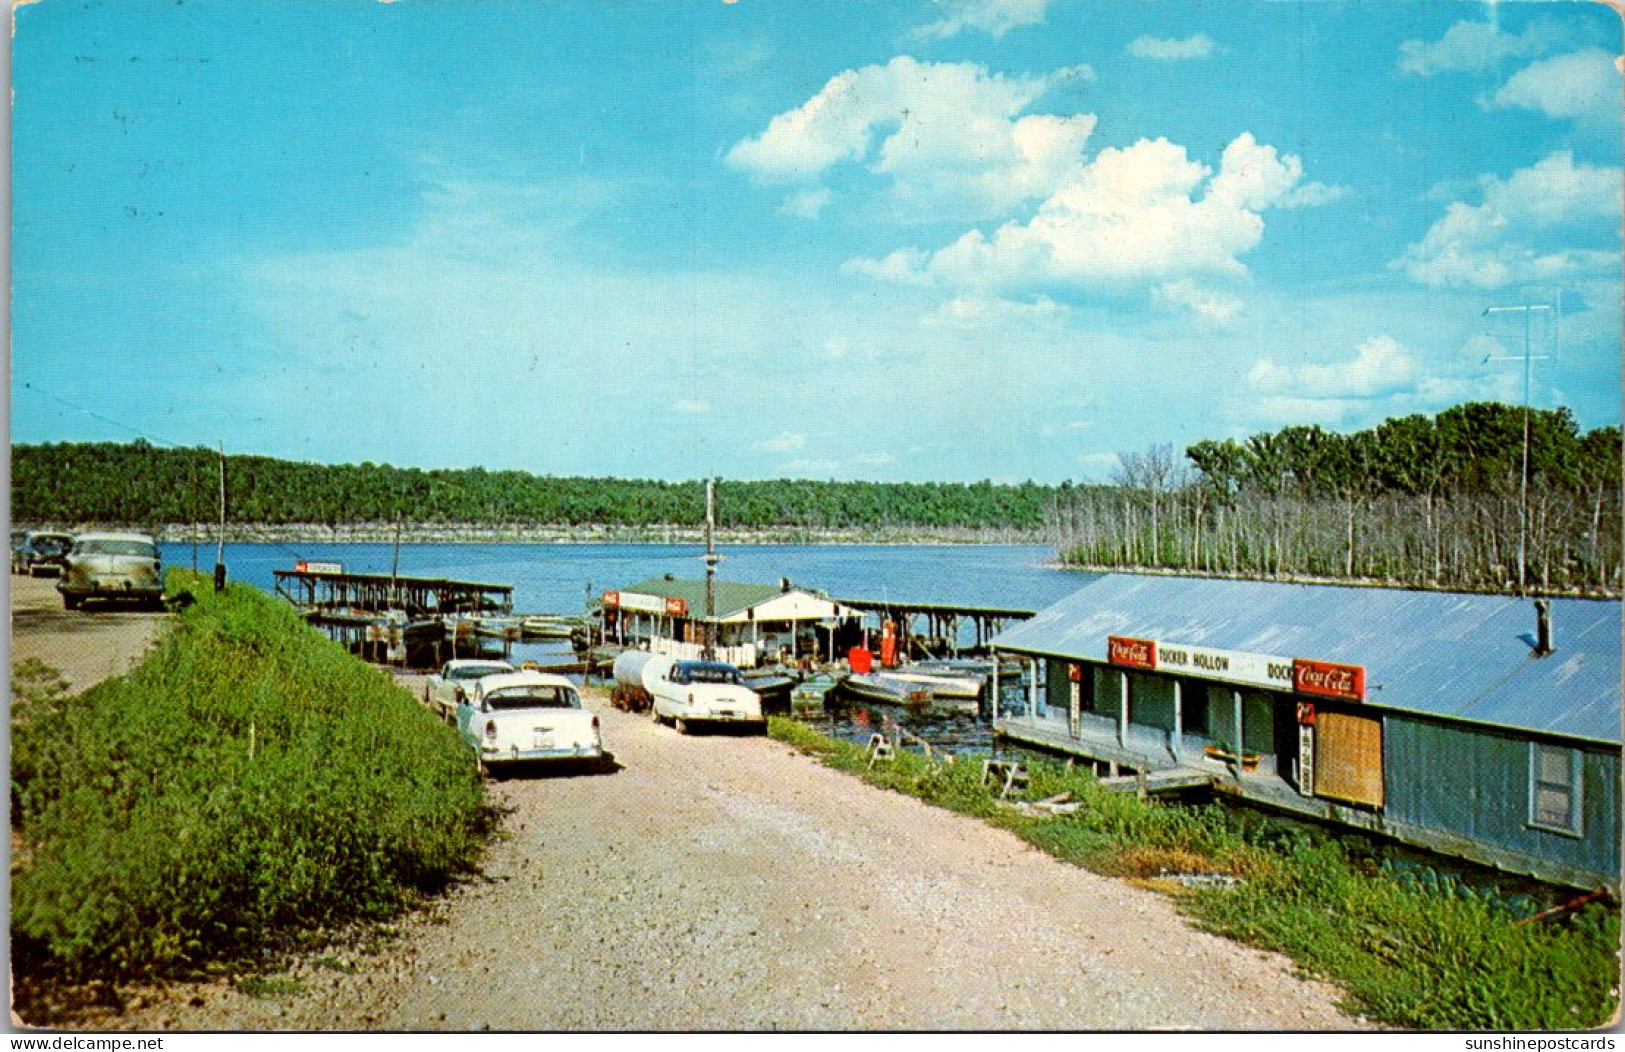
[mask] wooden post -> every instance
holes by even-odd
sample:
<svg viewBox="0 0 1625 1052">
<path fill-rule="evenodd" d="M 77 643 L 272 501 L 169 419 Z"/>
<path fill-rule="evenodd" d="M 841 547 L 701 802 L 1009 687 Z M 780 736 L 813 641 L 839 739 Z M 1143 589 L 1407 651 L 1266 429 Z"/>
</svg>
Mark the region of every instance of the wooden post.
<svg viewBox="0 0 1625 1052">
<path fill-rule="evenodd" d="M 1038 677 L 1039 661 L 1038 657 L 1032 657 L 1029 662 L 1030 666 L 1030 676 L 1028 694 L 1028 716 L 1030 720 L 1036 721 L 1037 717 L 1038 693 Z"/>
<path fill-rule="evenodd" d="M 1124 671 L 1119 672 L 1120 680 L 1120 698 L 1118 728 L 1118 742 L 1120 746 L 1126 748 L 1128 735 L 1130 692 L 1128 672 Z"/>
<path fill-rule="evenodd" d="M 1183 748 L 1182 737 L 1182 682 L 1176 678 L 1172 680 L 1173 694 L 1173 725 L 1171 742 L 1173 758 L 1177 761 L 1181 761 Z"/>
<path fill-rule="evenodd" d="M 996 725 L 1000 717 L 1001 685 L 999 657 L 997 652 L 994 648 L 990 653 L 992 664 L 990 676 L 991 704 L 991 720 Z"/>
<path fill-rule="evenodd" d="M 1234 728 L 1235 735 L 1234 750 L 1234 765 L 1235 779 L 1239 782 L 1242 777 L 1244 742 L 1243 723 L 1243 704 L 1241 691 L 1234 688 L 1232 692 L 1233 698 Z"/>
</svg>

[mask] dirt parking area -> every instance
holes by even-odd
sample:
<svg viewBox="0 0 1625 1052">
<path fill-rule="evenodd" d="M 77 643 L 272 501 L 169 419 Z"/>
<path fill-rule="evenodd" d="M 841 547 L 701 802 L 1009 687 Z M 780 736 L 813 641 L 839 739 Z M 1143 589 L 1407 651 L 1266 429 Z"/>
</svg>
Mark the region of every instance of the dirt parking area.
<svg viewBox="0 0 1625 1052">
<path fill-rule="evenodd" d="M 32 658 L 58 669 L 75 693 L 113 676 L 122 674 L 135 664 L 161 633 L 169 616 L 166 612 L 140 610 L 127 606 L 92 603 L 72 612 L 65 610 L 52 578 L 33 578 L 14 575 L 9 577 L 11 624 L 9 659 L 12 664 Z"/>
<path fill-rule="evenodd" d="M 142 1029 L 283 1030 L 827 1030 L 1348 1029 L 1362 1025 L 1337 1010 L 1335 989 L 1294 976 L 1289 961 L 1195 931 L 1164 897 L 1060 863 L 999 830 L 842 776 L 764 736 L 684 735 L 612 708 L 592 695 L 619 768 L 611 773 L 530 773 L 492 782 L 492 796 L 506 811 L 505 832 L 483 874 L 400 926 L 398 938 L 382 953 L 327 952 L 253 984 L 178 987 L 107 1024 Z"/>
</svg>

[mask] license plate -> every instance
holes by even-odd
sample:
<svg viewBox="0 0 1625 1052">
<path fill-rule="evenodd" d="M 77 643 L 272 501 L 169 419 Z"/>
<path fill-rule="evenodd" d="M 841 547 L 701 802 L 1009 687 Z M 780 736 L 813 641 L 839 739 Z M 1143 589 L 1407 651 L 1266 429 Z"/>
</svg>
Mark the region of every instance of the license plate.
<svg viewBox="0 0 1625 1052">
<path fill-rule="evenodd" d="M 553 735 L 549 732 L 537 731 L 534 736 L 534 743 L 533 748 L 539 750 L 552 748 L 553 743 Z"/>
</svg>

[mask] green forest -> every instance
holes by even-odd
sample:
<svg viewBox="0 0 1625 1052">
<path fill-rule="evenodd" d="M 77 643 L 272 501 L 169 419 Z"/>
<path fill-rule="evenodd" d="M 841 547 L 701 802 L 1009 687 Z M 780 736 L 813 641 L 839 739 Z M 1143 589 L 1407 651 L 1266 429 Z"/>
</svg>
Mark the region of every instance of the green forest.
<svg viewBox="0 0 1625 1052">
<path fill-rule="evenodd" d="M 1529 411 L 1526 472 L 1525 410 L 1493 403 L 1468 403 L 1429 417 L 1414 414 L 1346 435 L 1300 425 L 1236 440 L 1198 442 L 1179 459 L 1167 445 L 1123 455 L 1113 487 L 1067 488 L 1051 506 L 1049 522 L 1066 562 L 1088 566 L 1155 568 L 1246 576 L 1310 576 L 1474 590 L 1618 594 L 1621 578 L 1621 432 L 1613 426 L 1582 433 L 1568 409 Z"/>
<path fill-rule="evenodd" d="M 797 480 L 723 481 L 718 489 L 718 523 L 725 528 L 963 531 L 1054 542 L 1063 562 L 1089 567 L 1155 569 L 1246 576 L 1315 576 L 1430 587 L 1618 594 L 1621 576 L 1621 435 L 1618 426 L 1582 432 L 1568 409 L 1530 411 L 1494 403 L 1469 403 L 1430 416 L 1410 415 L 1348 434 L 1302 425 L 1235 439 L 1199 441 L 1178 455 L 1170 445 L 1119 454 L 1120 466 L 1109 484 L 880 483 Z M 321 465 L 254 456 L 228 456 L 225 461 L 230 522 L 274 526 L 403 522 L 415 526 L 571 527 L 697 526 L 704 519 L 704 483 L 548 476 L 477 468 L 424 470 L 373 464 Z M 138 442 L 23 445 L 12 449 L 12 517 L 21 523 L 159 525 L 213 523 L 219 516 L 219 454 L 206 448 L 162 448 Z"/>
<path fill-rule="evenodd" d="M 478 468 L 424 470 L 371 464 L 323 465 L 236 455 L 225 458 L 229 521 L 273 525 L 368 523 L 519 525 L 659 525 L 704 523 L 704 482 L 554 477 Z M 157 524 L 210 523 L 219 519 L 219 453 L 205 448 L 161 448 L 140 441 L 127 443 L 17 445 L 12 452 L 12 519 L 18 522 Z M 717 521 L 723 527 L 889 528 L 1041 531 L 1055 488 L 1036 484 L 823 482 L 802 480 L 728 481 L 718 486 Z"/>
</svg>

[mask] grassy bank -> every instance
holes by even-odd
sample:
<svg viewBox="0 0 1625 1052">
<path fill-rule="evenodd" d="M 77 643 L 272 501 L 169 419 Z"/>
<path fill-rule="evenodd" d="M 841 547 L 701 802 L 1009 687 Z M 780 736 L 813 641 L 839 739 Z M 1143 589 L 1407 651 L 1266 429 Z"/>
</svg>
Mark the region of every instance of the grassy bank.
<svg viewBox="0 0 1625 1052">
<path fill-rule="evenodd" d="M 1068 791 L 1082 806 L 1072 814 L 1037 818 L 1000 804 L 980 782 L 980 764 L 945 764 L 907 753 L 869 770 L 865 749 L 820 734 L 790 719 L 771 720 L 772 736 L 868 782 L 995 823 L 1058 858 L 1110 876 L 1140 879 L 1175 897 L 1202 928 L 1291 956 L 1307 972 L 1343 987 L 1347 1009 L 1386 1025 L 1412 1028 L 1517 1030 L 1598 1027 L 1610 1021 L 1618 1005 L 1620 925 L 1617 910 L 1595 904 L 1562 921 L 1525 922 L 1528 910 L 1515 900 L 1467 891 L 1456 885 L 1415 880 L 1350 855 L 1336 838 L 1243 821 L 1221 807 L 1185 808 L 1104 792 L 1086 772 L 1068 772 L 1059 764 L 1031 764 L 1032 784 L 1021 798 L 1038 801 Z M 1168 878 L 1179 874 L 1213 874 L 1237 879 L 1189 888 Z"/>
<path fill-rule="evenodd" d="M 475 766 L 447 728 L 381 675 L 302 623 L 289 607 L 247 586 L 234 585 L 218 598 L 200 578 L 174 573 L 169 585 L 189 588 L 197 598 L 135 671 L 71 698 L 38 666 L 16 679 L 12 714 L 13 956 L 19 975 L 70 980 L 126 978 L 158 974 L 287 942 L 296 933 L 390 914 L 475 863 L 489 825 Z"/>
</svg>

